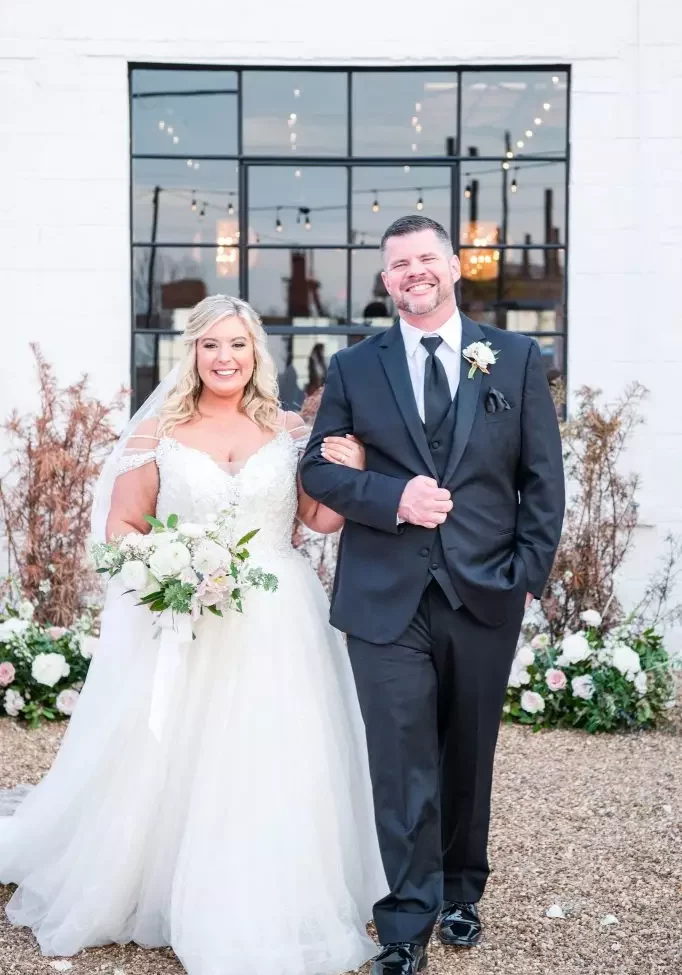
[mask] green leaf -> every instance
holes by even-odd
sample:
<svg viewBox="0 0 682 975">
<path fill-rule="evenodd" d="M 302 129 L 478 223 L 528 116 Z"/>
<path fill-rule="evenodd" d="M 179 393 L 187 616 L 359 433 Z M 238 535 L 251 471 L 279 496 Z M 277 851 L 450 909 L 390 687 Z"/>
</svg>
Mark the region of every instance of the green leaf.
<svg viewBox="0 0 682 975">
<path fill-rule="evenodd" d="M 259 533 L 260 529 L 254 529 L 241 538 L 237 543 L 236 547 L 240 548 L 245 545 Z"/>
<path fill-rule="evenodd" d="M 476 364 L 473 364 L 470 369 L 468 373 L 468 379 L 473 379 L 476 372 L 477 367 Z"/>
<path fill-rule="evenodd" d="M 215 606 L 211 605 L 206 607 L 210 612 L 219 617 L 223 617 L 223 615 L 222 611 Z"/>
<path fill-rule="evenodd" d="M 167 608 L 163 599 L 160 599 L 150 605 L 150 609 L 154 612 L 162 612 Z"/>
<path fill-rule="evenodd" d="M 159 529 L 164 529 L 165 527 L 162 522 L 153 516 L 149 515 L 145 515 L 144 520 L 153 527 Z"/>
<path fill-rule="evenodd" d="M 179 519 L 177 514 L 170 514 L 167 520 L 167 527 L 173 531 L 177 526 Z"/>
<path fill-rule="evenodd" d="M 110 571 L 108 568 L 98 568 L 100 569 L 96 569 L 96 571 L 98 574 L 102 574 L 106 573 Z"/>
<path fill-rule="evenodd" d="M 159 599 L 163 599 L 163 591 L 159 590 L 160 591 L 153 592 L 141 597 L 140 600 L 140 604 L 147 604 L 155 602 Z"/>
</svg>

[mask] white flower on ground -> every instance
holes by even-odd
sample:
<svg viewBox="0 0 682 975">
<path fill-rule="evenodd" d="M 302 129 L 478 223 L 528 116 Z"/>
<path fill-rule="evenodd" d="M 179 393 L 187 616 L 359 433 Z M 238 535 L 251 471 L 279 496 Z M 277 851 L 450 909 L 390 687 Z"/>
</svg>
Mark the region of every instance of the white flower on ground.
<svg viewBox="0 0 682 975">
<path fill-rule="evenodd" d="M 549 689 L 555 692 L 563 690 L 567 684 L 567 679 L 565 674 L 562 670 L 551 668 L 546 671 L 545 676 L 546 683 Z"/>
<path fill-rule="evenodd" d="M 10 662 L 6 661 L 4 662 L 0 662 L 0 687 L 7 687 L 14 681 L 16 674 L 14 665 Z"/>
<path fill-rule="evenodd" d="M 85 659 L 90 659 L 96 650 L 99 642 L 99 638 L 89 635 L 84 635 L 79 638 L 79 648 L 81 656 Z"/>
<path fill-rule="evenodd" d="M 594 691 L 594 683 L 593 678 L 589 675 L 582 675 L 573 678 L 571 682 L 572 691 L 574 696 L 585 700 L 589 700 L 593 697 Z"/>
<path fill-rule="evenodd" d="M 515 658 L 519 665 L 526 667 L 531 666 L 535 661 L 535 655 L 533 650 L 530 645 L 526 644 L 520 647 Z"/>
<path fill-rule="evenodd" d="M 56 699 L 56 708 L 63 714 L 69 716 L 73 713 L 79 698 L 79 692 L 73 688 L 62 690 Z"/>
<path fill-rule="evenodd" d="M 122 567 L 120 575 L 121 581 L 125 588 L 137 591 L 144 590 L 148 583 L 149 573 L 146 565 L 141 560 L 132 560 L 124 563 Z"/>
<path fill-rule="evenodd" d="M 204 576 L 209 576 L 221 569 L 229 562 L 230 558 L 228 551 L 216 543 L 210 540 L 205 540 L 198 547 L 192 560 L 193 568 Z"/>
<path fill-rule="evenodd" d="M 13 618 L 9 618 L 0 624 L 0 642 L 8 642 L 13 636 L 23 634 L 29 628 L 30 624 L 27 620 Z"/>
<path fill-rule="evenodd" d="M 530 647 L 534 650 L 539 650 L 546 649 L 549 645 L 550 642 L 549 635 L 545 633 L 538 634 L 531 640 Z"/>
<path fill-rule="evenodd" d="M 51 687 L 55 686 L 61 679 L 67 677 L 70 671 L 69 666 L 64 656 L 59 653 L 43 653 L 36 656 L 33 661 L 31 671 L 33 679 L 38 683 Z"/>
<path fill-rule="evenodd" d="M 35 610 L 33 603 L 28 600 L 22 600 L 18 607 L 18 614 L 20 619 L 25 620 L 32 620 Z"/>
<path fill-rule="evenodd" d="M 546 917 L 554 919 L 564 919 L 566 916 L 565 912 L 559 904 L 553 904 L 546 912 Z"/>
<path fill-rule="evenodd" d="M 518 688 L 529 683 L 530 683 L 530 675 L 523 665 L 521 664 L 515 659 L 512 664 L 507 686 L 514 688 Z"/>
<path fill-rule="evenodd" d="M 584 634 L 579 633 L 566 636 L 561 643 L 561 648 L 562 652 L 556 662 L 559 667 L 579 663 L 589 658 L 591 654 L 591 648 Z"/>
<path fill-rule="evenodd" d="M 641 662 L 638 654 L 625 644 L 620 644 L 613 648 L 611 665 L 630 681 L 634 681 L 635 677 L 641 670 Z"/>
<path fill-rule="evenodd" d="M 150 556 L 149 567 L 154 576 L 160 579 L 176 576 L 185 568 L 190 565 L 191 557 L 189 549 L 180 542 L 171 542 L 160 547 Z"/>
<path fill-rule="evenodd" d="M 544 712 L 545 706 L 545 702 L 542 696 L 538 693 L 531 691 L 524 691 L 521 697 L 521 708 L 530 714 L 535 714 L 540 712 Z"/>
<path fill-rule="evenodd" d="M 594 610 L 585 610 L 580 617 L 581 621 L 590 627 L 600 627 L 602 620 L 601 614 Z"/>
<path fill-rule="evenodd" d="M 11 688 L 5 692 L 4 699 L 4 707 L 7 715 L 11 717 L 17 717 L 25 705 L 25 701 L 21 694 Z"/>
<path fill-rule="evenodd" d="M 646 694 L 648 687 L 648 681 L 646 671 L 641 671 L 634 677 L 634 686 L 639 695 L 642 696 Z"/>
<path fill-rule="evenodd" d="M 191 523 L 182 523 L 177 526 L 178 533 L 188 538 L 197 539 L 204 537 L 208 528 L 203 525 Z"/>
</svg>

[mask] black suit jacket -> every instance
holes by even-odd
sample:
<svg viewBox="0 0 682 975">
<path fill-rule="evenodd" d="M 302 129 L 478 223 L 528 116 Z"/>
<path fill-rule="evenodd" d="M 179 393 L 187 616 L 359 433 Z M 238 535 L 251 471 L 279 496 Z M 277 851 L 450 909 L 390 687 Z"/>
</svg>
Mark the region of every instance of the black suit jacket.
<svg viewBox="0 0 682 975">
<path fill-rule="evenodd" d="M 482 624 L 501 625 L 518 608 L 520 592 L 542 594 L 560 537 L 564 508 L 564 476 L 558 423 L 538 345 L 528 337 L 478 324 L 462 315 L 462 348 L 475 341 L 489 341 L 499 353 L 487 376 L 478 371 L 468 379 L 469 364 L 462 358 L 454 436 L 442 485 L 451 491 L 454 507 L 438 530 L 397 524 L 397 510 L 406 483 L 417 474 L 438 478 L 414 397 L 399 323 L 380 335 L 338 353 L 331 359 L 324 393 L 310 441 L 300 466 L 304 491 L 345 517 L 332 600 L 331 623 L 342 631 L 374 643 L 391 643 L 401 635 L 416 611 L 430 571 L 431 557 L 439 531 L 448 573 L 459 599 Z M 366 470 L 361 472 L 323 461 L 319 449 L 324 436 L 353 433 L 366 445 Z M 485 411 L 486 393 L 492 388 L 501 392 L 511 408 L 495 412 Z"/>
</svg>

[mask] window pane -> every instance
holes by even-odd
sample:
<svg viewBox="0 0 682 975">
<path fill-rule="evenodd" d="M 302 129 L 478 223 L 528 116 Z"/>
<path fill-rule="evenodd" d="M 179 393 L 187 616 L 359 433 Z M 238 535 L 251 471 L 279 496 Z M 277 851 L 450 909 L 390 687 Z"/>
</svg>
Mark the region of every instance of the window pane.
<svg viewBox="0 0 682 975">
<path fill-rule="evenodd" d="M 520 331 L 539 330 L 542 321 L 542 330 L 563 330 L 564 276 L 564 252 L 560 250 L 542 251 L 502 250 L 491 248 L 463 249 L 460 253 L 462 280 L 460 285 L 462 310 L 476 319 L 482 319 L 482 313 L 494 313 L 493 321 L 500 326 Z M 541 319 L 536 316 L 542 312 L 548 313 Z"/>
<path fill-rule="evenodd" d="M 354 337 L 339 335 L 327 335 L 322 330 L 319 334 L 287 335 L 268 335 L 268 348 L 274 359 L 277 367 L 280 399 L 284 409 L 299 411 L 306 395 L 314 393 L 324 383 L 330 358 L 336 352 L 358 340 Z"/>
<path fill-rule="evenodd" d="M 236 94 L 237 82 L 236 73 L 228 71 L 140 69 L 132 73 L 132 137 L 134 153 L 168 155 L 235 154 L 237 150 L 237 98 Z"/>
<path fill-rule="evenodd" d="M 347 151 L 347 76 L 344 72 L 268 71 L 245 71 L 243 75 L 244 149 L 247 154 L 324 155 L 345 155 Z"/>
<path fill-rule="evenodd" d="M 450 229 L 450 200 L 451 170 L 447 168 L 402 166 L 389 168 L 379 167 L 354 167 L 352 172 L 353 186 L 352 198 L 353 202 L 353 244 L 378 245 L 386 228 L 400 216 L 420 213 L 433 219 Z"/>
<path fill-rule="evenodd" d="M 235 162 L 135 159 L 133 163 L 133 239 L 137 242 L 150 242 L 153 238 L 154 208 L 157 215 L 156 242 L 215 243 L 227 236 L 234 236 L 238 229 L 238 174 Z"/>
<path fill-rule="evenodd" d="M 457 132 L 457 73 L 437 72 L 373 72 L 353 74 L 353 154 L 357 156 L 396 156 L 411 157 L 452 154 Z"/>
<path fill-rule="evenodd" d="M 512 162 L 508 170 L 504 170 L 501 163 L 463 163 L 461 183 L 462 188 L 460 240 L 462 244 L 473 244 L 476 238 L 484 237 L 504 243 L 505 203 L 507 229 L 506 242 L 512 244 L 526 244 L 561 243 L 565 242 L 565 165 L 561 163 L 532 163 L 517 165 Z"/>
<path fill-rule="evenodd" d="M 368 248 L 364 250 L 353 250 L 352 255 L 352 294 L 351 311 L 353 324 L 371 324 L 379 326 L 387 326 L 391 324 L 395 313 L 393 303 L 387 293 L 381 277 L 382 265 L 381 250 Z"/>
<path fill-rule="evenodd" d="M 293 244 L 308 247 L 315 244 L 345 244 L 347 239 L 347 170 L 339 167 L 273 167 L 253 166 L 248 169 L 249 225 L 263 243 Z"/>
<path fill-rule="evenodd" d="M 337 250 L 264 250 L 255 248 L 250 251 L 249 274 L 249 301 L 263 318 L 264 324 L 306 324 L 335 325 L 346 321 L 346 251 Z"/>
<path fill-rule="evenodd" d="M 550 382 L 565 375 L 566 370 L 565 353 L 565 336 L 561 335 L 559 336 L 537 337 L 536 340 L 540 348 L 547 373 Z"/>
<path fill-rule="evenodd" d="M 199 248 L 160 248 L 136 247 L 133 251 L 133 291 L 135 322 L 136 329 L 146 327 L 179 330 L 183 328 L 190 309 L 207 295 L 218 293 L 238 295 L 239 253 L 235 247 Z"/>
<path fill-rule="evenodd" d="M 183 350 L 183 340 L 181 335 L 147 335 L 135 334 L 134 339 L 134 385 L 135 389 L 134 410 L 138 409 L 155 388 L 179 360 Z"/>
<path fill-rule="evenodd" d="M 513 70 L 493 72 L 464 72 L 462 76 L 462 155 L 473 154 L 504 157 L 508 149 L 519 155 L 561 155 L 566 152 L 567 76 L 566 72 L 526 72 Z"/>
</svg>

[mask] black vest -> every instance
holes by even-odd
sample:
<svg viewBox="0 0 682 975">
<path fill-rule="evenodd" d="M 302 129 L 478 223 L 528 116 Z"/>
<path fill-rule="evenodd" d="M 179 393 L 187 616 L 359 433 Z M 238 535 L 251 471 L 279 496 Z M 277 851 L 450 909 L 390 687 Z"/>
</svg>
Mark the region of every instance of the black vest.
<svg viewBox="0 0 682 975">
<path fill-rule="evenodd" d="M 446 467 L 453 447 L 457 401 L 457 394 L 442 421 L 435 435 L 428 441 L 431 454 L 441 482 L 445 474 Z M 459 609 L 463 604 L 456 592 L 446 567 L 445 551 L 442 543 L 441 532 L 439 527 L 430 555 L 430 564 L 425 587 L 433 578 L 439 584 L 453 609 Z"/>
</svg>

